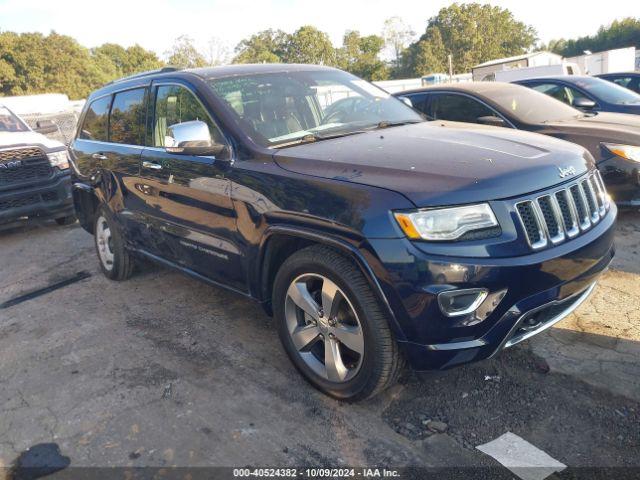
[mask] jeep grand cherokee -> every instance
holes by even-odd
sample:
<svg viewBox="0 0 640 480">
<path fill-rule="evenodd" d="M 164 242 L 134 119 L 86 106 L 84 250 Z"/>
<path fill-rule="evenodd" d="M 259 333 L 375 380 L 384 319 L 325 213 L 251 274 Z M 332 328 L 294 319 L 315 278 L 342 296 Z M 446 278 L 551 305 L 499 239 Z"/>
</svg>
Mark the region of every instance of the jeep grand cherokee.
<svg viewBox="0 0 640 480">
<path fill-rule="evenodd" d="M 394 382 L 406 361 L 416 370 L 443 369 L 489 357 L 551 326 L 583 302 L 612 258 L 616 206 L 610 202 L 590 153 L 573 144 L 531 133 L 448 122 L 428 122 L 413 109 L 369 83 L 340 70 L 310 65 L 238 65 L 181 71 L 166 68 L 114 82 L 89 96 L 71 152 L 75 178 L 74 201 L 82 226 L 94 235 L 101 269 L 108 278 L 119 281 L 131 276 L 136 258 L 144 257 L 261 302 L 274 317 L 281 341 L 292 362 L 313 385 L 334 397 L 351 400 L 370 397 Z"/>
</svg>

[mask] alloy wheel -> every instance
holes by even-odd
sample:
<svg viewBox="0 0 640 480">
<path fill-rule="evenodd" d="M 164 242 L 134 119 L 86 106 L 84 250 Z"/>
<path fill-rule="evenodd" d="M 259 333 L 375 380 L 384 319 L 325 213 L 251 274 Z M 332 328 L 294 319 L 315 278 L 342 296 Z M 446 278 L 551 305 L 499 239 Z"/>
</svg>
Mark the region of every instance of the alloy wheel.
<svg viewBox="0 0 640 480">
<path fill-rule="evenodd" d="M 285 302 L 285 315 L 288 331 L 293 344 L 304 363 L 316 374 L 329 381 L 339 383 L 347 382 L 357 374 L 361 367 L 364 355 L 364 335 L 357 313 L 345 293 L 329 278 L 318 274 L 305 274 L 299 276 L 292 281 L 288 289 Z"/>
<path fill-rule="evenodd" d="M 111 232 L 107 221 L 104 216 L 100 216 L 96 224 L 96 242 L 98 253 L 101 263 L 106 270 L 112 271 L 114 262 L 113 243 Z"/>
</svg>

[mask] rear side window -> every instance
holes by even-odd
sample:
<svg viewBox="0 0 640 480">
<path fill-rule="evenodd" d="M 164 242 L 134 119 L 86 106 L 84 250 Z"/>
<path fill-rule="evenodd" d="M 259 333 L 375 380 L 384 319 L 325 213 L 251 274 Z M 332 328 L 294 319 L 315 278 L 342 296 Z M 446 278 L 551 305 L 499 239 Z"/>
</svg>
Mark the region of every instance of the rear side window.
<svg viewBox="0 0 640 480">
<path fill-rule="evenodd" d="M 79 135 L 81 139 L 101 141 L 107 141 L 108 121 L 108 116 L 111 99 L 111 96 L 107 96 L 98 99 L 92 102 L 86 112 L 81 130 Z"/>
<path fill-rule="evenodd" d="M 109 140 L 113 143 L 133 145 L 144 145 L 145 131 L 146 106 L 145 97 L 145 88 L 131 90 L 125 91 L 115 94 L 111 110 L 109 126 L 110 133 Z"/>
<path fill-rule="evenodd" d="M 422 112 L 426 114 L 427 112 L 428 95 L 423 93 L 421 94 L 406 95 L 411 100 L 413 107 Z"/>
<path fill-rule="evenodd" d="M 465 96 L 452 94 L 439 94 L 433 96 L 431 100 L 430 116 L 437 120 L 445 120 L 470 123 L 478 123 L 478 117 L 493 116 L 497 114 L 481 103 L 471 98 Z"/>
</svg>

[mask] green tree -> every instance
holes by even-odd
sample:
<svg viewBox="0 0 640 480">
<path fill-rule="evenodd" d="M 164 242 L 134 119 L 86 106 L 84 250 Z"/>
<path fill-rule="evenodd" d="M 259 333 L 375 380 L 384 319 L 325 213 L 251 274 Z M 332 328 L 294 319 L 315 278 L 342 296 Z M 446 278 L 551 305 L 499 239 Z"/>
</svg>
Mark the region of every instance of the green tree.
<svg viewBox="0 0 640 480">
<path fill-rule="evenodd" d="M 384 39 L 376 35 L 371 35 L 363 37 L 356 31 L 347 31 L 343 38 L 343 45 L 337 52 L 337 65 L 341 68 L 366 79 L 371 80 L 382 80 L 388 78 L 388 70 L 384 62 L 380 60 L 379 56 L 384 46 Z"/>
<path fill-rule="evenodd" d="M 536 40 L 536 33 L 533 28 L 515 19 L 508 9 L 475 3 L 462 4 L 454 3 L 448 7 L 442 8 L 437 15 L 429 19 L 425 33 L 403 54 L 402 62 L 405 74 L 420 75 L 443 69 L 447 62 L 447 55 L 452 54 L 454 73 L 468 73 L 474 65 L 493 59 L 525 53 L 533 46 Z M 418 45 L 427 41 L 427 45 Z"/>
<path fill-rule="evenodd" d="M 336 61 L 336 51 L 327 34 L 312 26 L 302 26 L 287 38 L 283 60 L 287 63 L 322 64 L 325 65 L 335 65 Z"/>
<path fill-rule="evenodd" d="M 286 53 L 286 47 L 288 39 L 288 34 L 280 30 L 273 30 L 269 29 L 257 33 L 248 38 L 243 40 L 236 46 L 235 51 L 236 55 L 232 63 L 275 63 L 282 62 Z"/>
<path fill-rule="evenodd" d="M 552 46 L 552 51 L 568 57 L 573 56 L 582 55 L 585 50 L 589 50 L 593 52 L 633 46 L 640 49 L 640 18 L 627 17 L 623 19 L 614 21 L 609 25 L 600 27 L 595 35 L 582 37 L 575 39 L 555 41 L 559 44 Z"/>
<path fill-rule="evenodd" d="M 400 63 L 394 72 L 394 77 L 403 76 L 411 76 L 409 77 L 421 76 L 428 73 L 444 72 L 448 72 L 448 57 L 447 50 L 443 42 L 439 29 L 431 29 L 425 34 L 421 40 L 410 45 L 403 53 L 400 60 Z"/>
<path fill-rule="evenodd" d="M 162 67 L 164 64 L 157 56 L 154 52 L 149 51 L 137 45 L 126 48 L 114 43 L 107 43 L 98 47 L 91 49 L 91 53 L 100 66 L 110 72 L 112 70 L 105 62 L 110 61 L 113 65 L 117 77 L 130 75 L 144 71 L 156 69 Z"/>
<path fill-rule="evenodd" d="M 171 49 L 165 53 L 169 65 L 181 68 L 195 68 L 207 66 L 207 60 L 195 47 L 192 39 L 186 35 L 182 35 L 176 39 Z"/>
<path fill-rule="evenodd" d="M 24 33 L 2 32 L 0 36 L 0 68 L 2 72 L 0 79 L 0 92 L 4 95 L 20 95 L 53 92 L 65 93 L 72 98 L 83 98 L 98 85 L 107 80 L 102 70 L 97 68 L 87 49 L 81 46 L 73 38 L 52 32 L 46 36 L 39 33 Z"/>
</svg>

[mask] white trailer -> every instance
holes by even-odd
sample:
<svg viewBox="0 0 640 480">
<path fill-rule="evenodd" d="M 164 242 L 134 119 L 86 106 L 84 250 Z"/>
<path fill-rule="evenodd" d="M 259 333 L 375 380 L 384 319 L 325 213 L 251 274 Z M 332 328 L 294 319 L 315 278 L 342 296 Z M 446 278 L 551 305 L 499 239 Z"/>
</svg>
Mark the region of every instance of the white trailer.
<svg viewBox="0 0 640 480">
<path fill-rule="evenodd" d="M 561 63 L 563 64 L 537 66 L 512 69 L 495 72 L 495 81 L 506 82 L 512 82 L 518 80 L 547 76 L 566 75 L 578 75 L 582 73 L 578 65 L 574 63 Z"/>
<path fill-rule="evenodd" d="M 567 58 L 567 62 L 573 62 L 579 65 L 585 74 L 594 75 L 609 73 L 626 72 L 633 71 L 636 67 L 636 47 L 623 48 L 593 53 L 587 53 L 583 55 Z"/>
</svg>

